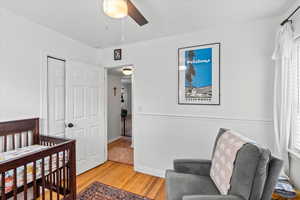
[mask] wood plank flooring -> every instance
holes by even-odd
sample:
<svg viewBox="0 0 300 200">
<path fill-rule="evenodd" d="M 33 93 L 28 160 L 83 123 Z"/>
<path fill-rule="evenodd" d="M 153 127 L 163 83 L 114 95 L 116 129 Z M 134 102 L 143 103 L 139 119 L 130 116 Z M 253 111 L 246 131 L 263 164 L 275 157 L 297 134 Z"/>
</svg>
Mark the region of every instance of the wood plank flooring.
<svg viewBox="0 0 300 200">
<path fill-rule="evenodd" d="M 165 181 L 164 179 L 136 172 L 133 170 L 133 166 L 119 163 L 110 161 L 107 162 L 78 176 L 77 177 L 77 193 L 79 193 L 85 189 L 91 184 L 96 181 L 130 192 L 155 200 L 165 200 Z M 46 191 L 46 200 L 50 200 L 50 196 L 49 191 Z M 56 200 L 56 194 L 57 193 L 53 192 L 53 200 Z M 43 199 L 40 196 L 39 200 Z M 62 195 L 60 198 L 62 199 Z"/>
<path fill-rule="evenodd" d="M 156 200 L 165 200 L 165 183 L 164 179 L 140 173 L 138 173 L 133 170 L 133 166 L 128 165 L 109 161 L 104 164 L 81 175 L 77 177 L 77 190 L 78 192 L 82 191 L 95 181 L 98 181 L 105 184 L 127 191 Z"/>
<path fill-rule="evenodd" d="M 155 200 L 165 200 L 165 180 L 162 178 L 152 176 L 140 173 L 134 171 L 133 165 L 124 164 L 117 162 L 111 161 L 107 161 L 107 162 L 78 176 L 77 177 L 77 193 L 79 193 L 85 189 L 94 182 L 96 181 L 130 192 Z M 121 139 L 111 143 L 108 147 L 109 151 L 114 148 L 119 147 L 130 147 L 131 143 L 127 140 Z M 46 200 L 50 199 L 49 192 L 46 192 Z M 53 191 L 53 200 L 56 200 L 56 196 Z"/>
<path fill-rule="evenodd" d="M 133 148 L 131 147 L 132 141 L 131 143 L 131 138 L 127 137 L 123 137 L 109 144 L 108 145 L 108 160 L 132 165 L 133 163 Z"/>
<path fill-rule="evenodd" d="M 119 147 L 131 148 L 132 140 L 131 142 L 132 138 L 128 137 L 122 137 L 108 144 L 108 151 L 112 149 L 112 148 Z"/>
</svg>

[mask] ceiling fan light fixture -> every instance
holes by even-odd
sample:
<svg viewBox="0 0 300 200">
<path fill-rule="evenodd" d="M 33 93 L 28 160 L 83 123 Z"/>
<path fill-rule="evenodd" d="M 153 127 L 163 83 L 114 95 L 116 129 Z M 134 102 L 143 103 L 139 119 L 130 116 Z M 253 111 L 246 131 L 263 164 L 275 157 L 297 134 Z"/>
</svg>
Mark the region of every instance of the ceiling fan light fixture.
<svg viewBox="0 0 300 200">
<path fill-rule="evenodd" d="M 126 17 L 128 14 L 128 9 L 127 0 L 103 0 L 103 9 L 104 13 L 110 17 L 118 19 Z"/>
<path fill-rule="evenodd" d="M 132 67 L 123 67 L 122 72 L 123 74 L 127 76 L 132 75 L 133 71 Z"/>
</svg>

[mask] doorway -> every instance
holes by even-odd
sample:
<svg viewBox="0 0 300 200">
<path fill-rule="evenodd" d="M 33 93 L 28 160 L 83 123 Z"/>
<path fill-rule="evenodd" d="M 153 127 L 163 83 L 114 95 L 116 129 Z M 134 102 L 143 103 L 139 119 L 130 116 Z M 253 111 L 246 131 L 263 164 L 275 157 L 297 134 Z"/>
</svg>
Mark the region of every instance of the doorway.
<svg viewBox="0 0 300 200">
<path fill-rule="evenodd" d="M 108 152 L 108 160 L 119 162 L 125 164 L 133 165 L 134 150 L 133 145 L 132 119 L 133 113 L 133 100 L 132 96 L 133 92 L 133 88 L 132 79 L 134 70 L 132 66 L 123 66 L 119 67 L 107 68 L 107 130 Z"/>
<path fill-rule="evenodd" d="M 80 174 L 105 162 L 106 146 L 104 119 L 105 118 L 104 99 L 105 84 L 104 79 L 104 69 L 94 65 L 75 61 L 67 61 L 63 59 L 47 56 L 47 62 L 45 75 L 46 79 L 43 93 L 46 92 L 46 97 L 43 101 L 43 116 L 46 122 L 43 128 L 43 134 L 56 137 L 65 137 L 76 140 L 76 158 L 77 174 Z"/>
</svg>

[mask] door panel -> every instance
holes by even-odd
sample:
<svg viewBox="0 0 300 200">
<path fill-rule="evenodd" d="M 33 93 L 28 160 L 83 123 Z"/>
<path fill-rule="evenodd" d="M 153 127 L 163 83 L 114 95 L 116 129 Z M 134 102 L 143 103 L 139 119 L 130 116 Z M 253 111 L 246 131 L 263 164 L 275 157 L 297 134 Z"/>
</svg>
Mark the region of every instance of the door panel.
<svg viewBox="0 0 300 200">
<path fill-rule="evenodd" d="M 48 134 L 52 136 L 56 136 L 65 137 L 65 61 L 57 59 L 50 57 L 47 58 L 48 82 L 48 109 Z"/>
<path fill-rule="evenodd" d="M 73 94 L 72 96 L 73 100 L 72 105 L 73 103 L 73 120 L 79 120 L 83 118 L 84 118 L 84 96 L 85 98 L 84 91 L 84 87 L 78 86 L 74 86 L 76 87 L 72 88 Z"/>
<path fill-rule="evenodd" d="M 75 62 L 68 62 L 66 69 L 67 110 L 66 115 L 66 123 L 70 123 L 74 124 L 74 127 L 66 129 L 66 135 L 70 138 L 76 139 L 77 149 L 77 172 L 78 174 L 102 164 L 105 160 L 105 147 L 106 149 L 104 133 L 104 104 L 103 100 L 104 90 L 104 70 L 101 68 L 83 63 Z"/>
<path fill-rule="evenodd" d="M 88 105 L 87 103 L 88 108 L 87 109 L 87 114 L 88 118 L 92 118 L 97 117 L 99 108 L 98 109 L 99 103 L 99 88 L 95 87 L 93 88 L 88 88 L 87 91 L 87 97 Z"/>
</svg>

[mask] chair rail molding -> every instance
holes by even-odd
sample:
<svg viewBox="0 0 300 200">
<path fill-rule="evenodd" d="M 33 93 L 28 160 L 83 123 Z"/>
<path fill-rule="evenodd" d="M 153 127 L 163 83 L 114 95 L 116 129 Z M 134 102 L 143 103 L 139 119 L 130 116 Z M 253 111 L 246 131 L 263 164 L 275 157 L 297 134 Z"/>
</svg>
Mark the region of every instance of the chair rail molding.
<svg viewBox="0 0 300 200">
<path fill-rule="evenodd" d="M 137 116 L 151 116 L 156 117 L 175 118 L 198 118 L 216 120 L 220 120 L 233 121 L 252 122 L 265 123 L 270 124 L 274 123 L 272 119 L 261 119 L 243 118 L 231 117 L 215 115 L 198 115 L 180 114 L 162 113 L 153 113 L 143 112 L 139 112 L 138 111 Z"/>
</svg>

